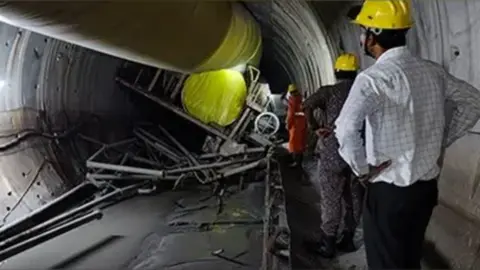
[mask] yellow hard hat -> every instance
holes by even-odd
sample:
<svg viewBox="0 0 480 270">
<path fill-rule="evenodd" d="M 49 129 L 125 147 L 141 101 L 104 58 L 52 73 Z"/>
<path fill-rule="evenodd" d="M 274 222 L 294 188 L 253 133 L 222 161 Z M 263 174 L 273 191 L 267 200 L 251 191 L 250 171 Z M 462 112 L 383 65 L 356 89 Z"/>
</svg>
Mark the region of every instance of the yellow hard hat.
<svg viewBox="0 0 480 270">
<path fill-rule="evenodd" d="M 336 71 L 357 71 L 359 68 L 359 66 L 357 58 L 354 54 L 349 53 L 345 53 L 340 55 L 337 59 L 334 67 Z"/>
<path fill-rule="evenodd" d="M 407 29 L 413 27 L 413 21 L 411 15 L 411 0 L 365 0 L 360 12 L 352 23 L 355 23 L 370 28 L 385 29 L 389 29 L 393 30 L 398 29 Z"/>
<path fill-rule="evenodd" d="M 298 89 L 296 87 L 294 84 L 290 84 L 288 87 L 288 93 L 290 93 Z"/>
</svg>

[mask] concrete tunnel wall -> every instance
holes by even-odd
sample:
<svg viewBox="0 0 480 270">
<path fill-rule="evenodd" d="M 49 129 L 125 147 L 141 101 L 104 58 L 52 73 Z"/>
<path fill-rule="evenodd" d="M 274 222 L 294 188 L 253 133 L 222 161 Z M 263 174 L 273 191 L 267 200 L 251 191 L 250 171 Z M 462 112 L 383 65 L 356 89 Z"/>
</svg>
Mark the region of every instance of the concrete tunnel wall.
<svg viewBox="0 0 480 270">
<path fill-rule="evenodd" d="M 134 104 L 130 104 L 125 94 L 116 88 L 113 78 L 121 60 L 11 26 L 1 24 L 0 29 L 0 45 L 5 46 L 0 52 L 0 134 L 11 134 L 27 128 L 47 127 L 61 130 L 94 114 L 112 125 L 103 129 L 95 121 L 87 123 L 91 132 L 105 140 L 122 135 L 129 127 L 127 119 L 133 120 L 135 116 Z M 267 2 L 247 2 L 246 6 L 260 23 L 264 37 L 264 63 L 278 68 L 278 79 L 286 82 L 293 81 L 308 93 L 313 92 L 319 85 L 333 83 L 332 63 L 340 47 L 362 55 L 358 44 L 359 32 L 344 15 L 350 3 L 321 1 L 312 3 L 276 0 Z M 453 145 L 448 151 L 440 183 L 441 203 L 435 212 L 427 237 L 433 240 L 439 250 L 457 269 L 479 269 L 480 226 L 479 195 L 477 191 L 479 180 L 477 169 L 480 158 L 480 136 L 472 133 Z M 0 218 L 7 222 L 27 213 L 52 199 L 80 181 L 81 172 L 75 170 L 75 159 L 67 163 L 65 156 L 72 156 L 72 144 L 57 146 L 46 139 L 36 138 L 27 140 L 18 147 L 0 155 Z M 480 87 L 480 67 L 476 60 L 478 53 L 475 49 L 480 43 L 477 15 L 480 10 L 480 3 L 473 1 L 454 1 L 442 0 L 430 1 L 414 0 L 416 27 L 410 32 L 409 45 L 412 50 L 424 57 L 441 63 L 455 75 Z M 373 62 L 362 56 L 362 67 L 366 67 Z M 1 136 L 0 143 L 5 143 L 12 139 Z M 77 152 L 86 147 L 77 143 Z M 82 152 L 74 156 L 81 160 Z"/>
<path fill-rule="evenodd" d="M 121 136 L 123 130 L 128 128 L 127 119 L 135 115 L 126 95 L 118 90 L 114 83 L 116 69 L 123 61 L 108 56 L 5 24 L 0 24 L 0 36 L 2 47 L 0 51 L 0 134 L 0 144 L 4 145 L 16 138 L 10 135 L 26 130 L 33 129 L 52 133 L 67 129 L 79 122 L 88 121 L 83 130 L 100 139 L 108 140 L 112 136 Z M 81 172 L 74 172 L 74 156 L 67 144 L 57 144 L 53 141 L 38 137 L 23 141 L 20 145 L 0 154 L 0 224 L 13 220 L 35 209 L 58 196 L 80 181 Z M 97 130 L 98 124 L 92 120 L 92 116 L 105 121 L 101 124 L 110 126 Z M 109 129 L 116 131 L 108 134 L 99 134 Z M 80 144 L 79 149 L 86 149 L 87 145 Z"/>
</svg>

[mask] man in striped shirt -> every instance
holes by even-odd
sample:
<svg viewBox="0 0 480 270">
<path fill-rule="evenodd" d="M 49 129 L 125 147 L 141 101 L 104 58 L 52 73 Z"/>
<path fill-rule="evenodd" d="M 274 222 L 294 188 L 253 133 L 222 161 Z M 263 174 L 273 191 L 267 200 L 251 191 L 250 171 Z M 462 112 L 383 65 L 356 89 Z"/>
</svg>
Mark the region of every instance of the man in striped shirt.
<svg viewBox="0 0 480 270">
<path fill-rule="evenodd" d="M 364 237 L 369 269 L 420 269 L 420 264 L 425 231 L 438 198 L 437 179 L 440 173 L 439 160 L 443 158 L 444 149 L 466 133 L 480 119 L 480 93 L 477 89 L 465 82 L 454 77 L 437 64 L 417 57 L 411 54 L 406 47 L 406 33 L 413 25 L 409 0 L 366 0 L 354 22 L 362 27 L 363 31 L 361 41 L 366 54 L 376 59 L 376 63 L 358 75 L 352 87 L 348 98 L 336 122 L 335 132 L 340 146 L 339 153 L 350 166 L 355 174 L 368 183 L 367 196 L 364 211 Z M 454 104 L 455 109 L 451 120 L 447 122 L 445 115 L 445 106 L 447 102 Z M 366 120 L 366 136 L 364 147 L 359 131 Z"/>
</svg>

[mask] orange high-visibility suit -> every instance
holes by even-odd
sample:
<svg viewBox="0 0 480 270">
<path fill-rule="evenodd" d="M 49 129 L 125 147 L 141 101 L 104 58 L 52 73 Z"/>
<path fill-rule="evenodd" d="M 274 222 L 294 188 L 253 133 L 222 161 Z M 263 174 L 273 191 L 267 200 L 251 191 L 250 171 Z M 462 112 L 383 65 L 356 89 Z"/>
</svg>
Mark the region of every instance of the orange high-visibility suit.
<svg viewBox="0 0 480 270">
<path fill-rule="evenodd" d="M 307 126 L 305 115 L 303 111 L 302 104 L 302 98 L 301 94 L 297 90 L 290 95 L 288 102 L 287 123 L 287 127 L 289 134 L 289 143 L 288 145 L 290 153 L 299 154 L 304 152 L 306 144 Z"/>
</svg>

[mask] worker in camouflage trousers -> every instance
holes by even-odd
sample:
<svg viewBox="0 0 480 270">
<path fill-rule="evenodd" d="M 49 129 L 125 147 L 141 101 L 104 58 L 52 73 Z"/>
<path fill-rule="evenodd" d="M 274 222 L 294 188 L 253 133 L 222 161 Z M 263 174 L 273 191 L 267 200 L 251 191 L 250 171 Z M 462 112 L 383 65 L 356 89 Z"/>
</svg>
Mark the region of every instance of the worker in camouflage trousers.
<svg viewBox="0 0 480 270">
<path fill-rule="evenodd" d="M 321 200 L 320 204 L 322 220 L 321 225 L 321 230 L 324 236 L 320 244 L 316 243 L 307 243 L 308 246 L 318 252 L 322 257 L 333 258 L 338 250 L 344 252 L 352 252 L 356 250 L 353 240 L 355 231 L 360 221 L 364 188 L 359 181 L 355 181 L 349 166 L 338 153 L 339 145 L 333 133 L 333 124 L 339 114 L 348 95 L 358 70 L 357 58 L 352 54 L 343 54 L 337 60 L 335 66 L 335 74 L 338 81 L 335 85 L 323 86 L 304 101 L 304 108 L 309 128 L 318 136 L 317 143 L 314 153 L 318 162 L 317 178 L 310 181 L 320 194 Z M 343 219 L 345 227 L 342 233 L 340 241 L 337 245 L 337 235 Z M 320 116 L 315 117 L 312 112 L 320 110 Z M 342 212 L 342 204 L 346 209 Z"/>
</svg>

